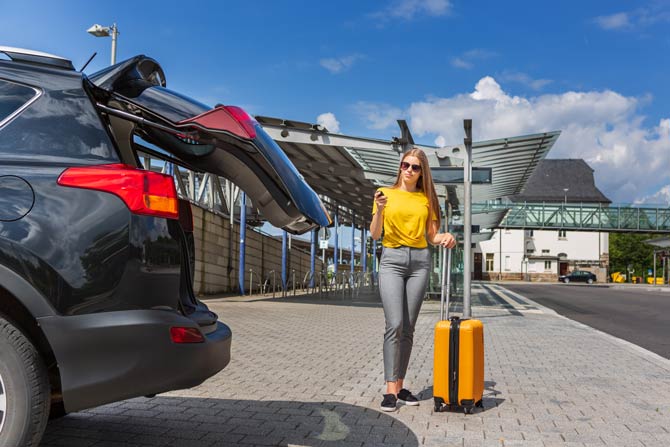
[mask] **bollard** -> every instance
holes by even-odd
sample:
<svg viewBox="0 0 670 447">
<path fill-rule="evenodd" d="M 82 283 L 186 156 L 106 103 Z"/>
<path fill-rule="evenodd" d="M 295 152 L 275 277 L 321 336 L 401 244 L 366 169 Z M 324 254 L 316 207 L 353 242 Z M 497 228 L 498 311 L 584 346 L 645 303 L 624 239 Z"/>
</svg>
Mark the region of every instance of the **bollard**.
<svg viewBox="0 0 670 447">
<path fill-rule="evenodd" d="M 249 285 L 249 295 L 252 295 L 253 293 L 253 269 L 250 268 L 249 270 L 250 274 Z"/>
</svg>

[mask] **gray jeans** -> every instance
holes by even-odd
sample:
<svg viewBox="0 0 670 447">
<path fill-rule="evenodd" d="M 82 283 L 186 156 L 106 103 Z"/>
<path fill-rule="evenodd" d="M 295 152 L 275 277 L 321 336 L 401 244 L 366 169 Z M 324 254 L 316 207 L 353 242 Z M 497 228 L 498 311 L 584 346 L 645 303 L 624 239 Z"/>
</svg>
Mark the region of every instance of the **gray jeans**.
<svg viewBox="0 0 670 447">
<path fill-rule="evenodd" d="M 431 265 L 431 257 L 429 248 L 420 249 L 407 247 L 391 248 L 384 247 L 379 268 L 379 287 L 386 323 L 383 351 L 385 381 L 394 382 L 405 377 L 412 349 L 414 329 L 425 294 Z"/>
</svg>

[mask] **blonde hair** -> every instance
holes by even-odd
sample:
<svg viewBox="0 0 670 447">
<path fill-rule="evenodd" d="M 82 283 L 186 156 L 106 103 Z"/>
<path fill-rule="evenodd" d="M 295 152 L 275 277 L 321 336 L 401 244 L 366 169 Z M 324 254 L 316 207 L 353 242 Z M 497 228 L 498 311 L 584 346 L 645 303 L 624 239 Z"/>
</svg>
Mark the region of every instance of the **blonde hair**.
<svg viewBox="0 0 670 447">
<path fill-rule="evenodd" d="M 439 203 L 427 157 L 423 150 L 414 147 L 402 155 L 401 163 L 409 156 L 413 156 L 419 159 L 421 167 L 421 173 L 417 183 L 417 188 L 424 192 L 428 200 L 429 208 L 428 222 L 432 221 L 432 216 L 436 217 L 438 229 L 440 228 L 441 218 L 441 213 Z M 400 186 L 402 179 L 402 171 L 399 166 L 397 177 L 395 183 L 392 188 L 397 188 Z"/>
</svg>

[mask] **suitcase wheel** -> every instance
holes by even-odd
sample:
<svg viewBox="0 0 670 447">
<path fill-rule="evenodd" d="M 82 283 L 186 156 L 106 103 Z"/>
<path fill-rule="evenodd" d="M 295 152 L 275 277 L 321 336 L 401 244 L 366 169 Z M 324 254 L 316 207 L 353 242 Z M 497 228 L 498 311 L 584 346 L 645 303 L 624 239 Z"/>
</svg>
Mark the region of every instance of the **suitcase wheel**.
<svg viewBox="0 0 670 447">
<path fill-rule="evenodd" d="M 434 400 L 434 409 L 436 413 L 439 412 L 443 411 L 443 407 L 444 401 L 442 398 L 435 397 Z"/>
<path fill-rule="evenodd" d="M 475 407 L 463 407 L 464 413 L 465 414 L 472 414 L 473 412 L 473 408 Z"/>
</svg>

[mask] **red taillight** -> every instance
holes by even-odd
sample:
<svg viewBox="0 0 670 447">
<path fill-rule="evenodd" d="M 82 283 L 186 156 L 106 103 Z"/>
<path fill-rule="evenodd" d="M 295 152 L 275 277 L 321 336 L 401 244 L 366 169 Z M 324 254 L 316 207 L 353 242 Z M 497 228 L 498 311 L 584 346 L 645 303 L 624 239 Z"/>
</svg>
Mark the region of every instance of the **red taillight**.
<svg viewBox="0 0 670 447">
<path fill-rule="evenodd" d="M 242 109 L 236 106 L 223 106 L 235 119 L 244 129 L 248 134 L 251 139 L 256 138 L 256 130 L 254 126 L 254 120 Z"/>
<path fill-rule="evenodd" d="M 219 106 L 194 117 L 180 121 L 178 124 L 184 125 L 189 124 L 196 124 L 207 129 L 226 131 L 246 139 L 254 139 L 257 135 L 255 127 L 256 121 L 252 118 L 241 108 L 234 106 Z M 191 144 L 197 143 L 197 138 L 190 137 L 193 141 Z M 178 134 L 178 138 L 184 139 L 186 135 Z"/>
<path fill-rule="evenodd" d="M 173 342 L 178 344 L 189 343 L 201 343 L 205 341 L 204 337 L 201 333 L 197 328 L 187 327 L 170 327 L 170 335 Z"/>
<path fill-rule="evenodd" d="M 111 164 L 85 167 L 72 167 L 65 170 L 58 179 L 58 185 L 87 189 L 97 190 L 114 194 L 121 198 L 131 211 L 136 214 L 150 215 L 174 219 L 178 219 L 178 203 L 176 191 L 172 177 L 167 175 L 139 169 L 123 164 Z"/>
</svg>

